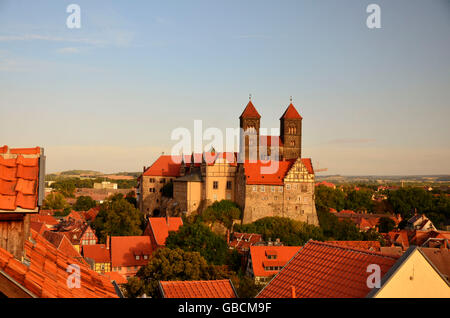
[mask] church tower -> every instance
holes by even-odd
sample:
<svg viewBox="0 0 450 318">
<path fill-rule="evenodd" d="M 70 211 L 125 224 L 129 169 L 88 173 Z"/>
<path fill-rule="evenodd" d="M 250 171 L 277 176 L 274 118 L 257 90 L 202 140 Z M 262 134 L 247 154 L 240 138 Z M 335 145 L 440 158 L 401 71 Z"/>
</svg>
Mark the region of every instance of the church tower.
<svg viewBox="0 0 450 318">
<path fill-rule="evenodd" d="M 301 157 L 301 141 L 302 133 L 301 135 L 302 125 L 302 118 L 292 103 L 292 98 L 291 102 L 284 113 L 280 119 L 280 134 L 281 140 L 283 144 L 283 159 L 296 159 Z"/>
<path fill-rule="evenodd" d="M 240 141 L 240 147 L 239 152 L 240 156 L 246 156 L 241 159 L 240 157 L 241 161 L 246 160 L 257 160 L 259 157 L 259 147 L 260 119 L 261 117 L 250 99 L 250 100 L 240 117 L 240 126 L 241 130 Z M 243 129 L 244 135 L 242 132 Z"/>
</svg>

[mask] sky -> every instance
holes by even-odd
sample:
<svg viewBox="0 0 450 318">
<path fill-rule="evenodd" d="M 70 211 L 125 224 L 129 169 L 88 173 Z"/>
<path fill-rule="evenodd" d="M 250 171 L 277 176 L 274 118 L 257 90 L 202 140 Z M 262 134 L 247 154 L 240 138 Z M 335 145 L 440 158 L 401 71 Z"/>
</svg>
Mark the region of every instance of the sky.
<svg viewBox="0 0 450 318">
<path fill-rule="evenodd" d="M 315 168 L 329 170 L 321 174 L 375 175 L 450 174 L 450 0 L 407 0 L 385 1 L 342 0 L 268 1 L 263 0 L 179 1 L 20 1 L 0 0 L 0 143 L 13 147 L 44 147 L 47 173 L 73 169 L 89 169 L 109 173 L 121 171 L 140 171 L 151 164 L 162 152 L 169 153 L 177 141 L 171 140 L 171 131 L 182 126 L 193 131 L 194 120 L 203 120 L 203 128 L 214 127 L 223 129 L 239 126 L 239 117 L 252 93 L 252 101 L 262 117 L 260 127 L 276 128 L 290 98 L 303 118 L 303 157 L 311 157 Z M 69 29 L 66 24 L 68 4 L 77 3 L 81 9 L 81 29 Z M 373 2 L 381 8 L 381 29 L 368 29 L 366 7 Z"/>
</svg>

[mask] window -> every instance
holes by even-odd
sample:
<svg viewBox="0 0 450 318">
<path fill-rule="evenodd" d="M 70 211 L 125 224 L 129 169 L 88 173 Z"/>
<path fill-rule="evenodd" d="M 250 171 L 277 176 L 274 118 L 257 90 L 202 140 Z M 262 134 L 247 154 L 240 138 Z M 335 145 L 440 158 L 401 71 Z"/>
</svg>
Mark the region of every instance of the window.
<svg viewBox="0 0 450 318">
<path fill-rule="evenodd" d="M 260 186 L 260 190 L 261 192 L 265 192 L 265 186 Z"/>
<path fill-rule="evenodd" d="M 140 256 L 138 255 L 135 256 L 136 260 L 140 260 Z"/>
<path fill-rule="evenodd" d="M 307 192 L 308 190 L 308 186 L 306 185 L 301 185 L 301 191 L 303 192 Z"/>
<path fill-rule="evenodd" d="M 146 261 L 148 259 L 148 255 L 143 255 L 143 257 Z"/>
<path fill-rule="evenodd" d="M 255 192 L 257 191 L 257 186 L 253 186 L 253 190 L 252 188 L 253 192 Z"/>
<path fill-rule="evenodd" d="M 151 183 L 155 183 L 155 179 L 154 178 L 150 178 L 149 181 Z"/>
<path fill-rule="evenodd" d="M 271 192 L 275 192 L 275 186 L 272 186 L 271 188 Z"/>
<path fill-rule="evenodd" d="M 213 181 L 213 189 L 218 189 L 218 181 Z"/>
<path fill-rule="evenodd" d="M 274 198 L 275 202 L 277 200 L 277 196 L 275 196 Z"/>
<path fill-rule="evenodd" d="M 283 192 L 283 187 L 279 187 L 278 191 L 279 189 L 279 192 Z"/>
<path fill-rule="evenodd" d="M 297 200 L 298 198 L 298 201 L 302 202 L 301 201 L 301 196 L 298 196 Z"/>
<path fill-rule="evenodd" d="M 231 190 L 232 188 L 232 181 L 227 181 L 226 184 L 226 188 L 227 190 Z"/>
<path fill-rule="evenodd" d="M 160 183 L 165 183 L 166 182 L 165 178 L 161 178 L 163 179 L 160 179 Z"/>
<path fill-rule="evenodd" d="M 291 189 L 291 185 L 289 184 L 286 185 L 286 190 L 290 190 Z"/>
</svg>

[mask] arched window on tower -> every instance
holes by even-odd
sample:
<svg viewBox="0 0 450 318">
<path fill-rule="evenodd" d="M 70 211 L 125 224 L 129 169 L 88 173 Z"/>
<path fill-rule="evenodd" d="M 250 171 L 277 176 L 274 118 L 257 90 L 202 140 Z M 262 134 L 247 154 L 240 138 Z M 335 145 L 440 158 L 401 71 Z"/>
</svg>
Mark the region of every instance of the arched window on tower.
<svg viewBox="0 0 450 318">
<path fill-rule="evenodd" d="M 290 146 L 294 147 L 295 145 L 295 141 L 293 140 L 290 141 Z"/>
</svg>

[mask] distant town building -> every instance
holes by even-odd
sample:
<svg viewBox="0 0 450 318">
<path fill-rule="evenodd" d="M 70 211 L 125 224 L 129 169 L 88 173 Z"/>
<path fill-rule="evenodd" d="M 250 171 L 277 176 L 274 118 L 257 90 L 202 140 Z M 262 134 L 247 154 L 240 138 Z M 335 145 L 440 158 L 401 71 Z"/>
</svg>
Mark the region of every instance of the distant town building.
<svg viewBox="0 0 450 318">
<path fill-rule="evenodd" d="M 149 236 L 113 236 L 110 238 L 111 254 L 111 261 L 112 271 L 117 272 L 127 278 L 135 275 L 140 268 L 148 264 L 151 255 L 153 251 Z"/>
<path fill-rule="evenodd" d="M 250 246 L 250 254 L 248 260 L 246 271 L 246 274 L 254 279 L 256 284 L 265 284 L 286 265 L 286 264 L 301 248 L 301 246 Z"/>
<path fill-rule="evenodd" d="M 112 183 L 108 181 L 104 181 L 100 183 L 94 183 L 93 187 L 95 188 L 93 189 L 105 189 L 114 190 L 118 189 L 118 187 L 117 183 Z"/>
<path fill-rule="evenodd" d="M 407 222 L 406 229 L 413 230 L 419 230 L 426 231 L 433 230 L 437 231 L 433 223 L 423 214 L 415 214 L 414 216 L 410 218 Z"/>
</svg>

